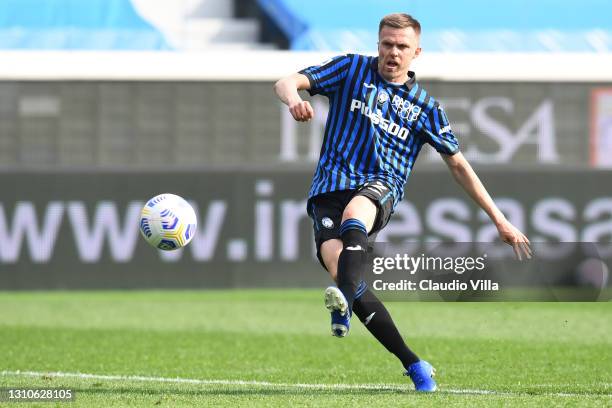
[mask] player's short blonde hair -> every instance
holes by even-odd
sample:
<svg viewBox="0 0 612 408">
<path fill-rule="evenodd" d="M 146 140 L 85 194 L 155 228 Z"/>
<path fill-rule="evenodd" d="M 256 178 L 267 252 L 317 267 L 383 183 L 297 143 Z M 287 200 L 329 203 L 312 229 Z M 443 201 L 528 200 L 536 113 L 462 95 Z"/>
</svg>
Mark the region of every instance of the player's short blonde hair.
<svg viewBox="0 0 612 408">
<path fill-rule="evenodd" d="M 379 24 L 379 35 L 384 25 L 393 28 L 407 28 L 412 27 L 417 34 L 417 35 L 421 35 L 421 26 L 418 20 L 417 20 L 408 14 L 402 13 L 395 13 L 386 15 L 382 18 Z"/>
</svg>

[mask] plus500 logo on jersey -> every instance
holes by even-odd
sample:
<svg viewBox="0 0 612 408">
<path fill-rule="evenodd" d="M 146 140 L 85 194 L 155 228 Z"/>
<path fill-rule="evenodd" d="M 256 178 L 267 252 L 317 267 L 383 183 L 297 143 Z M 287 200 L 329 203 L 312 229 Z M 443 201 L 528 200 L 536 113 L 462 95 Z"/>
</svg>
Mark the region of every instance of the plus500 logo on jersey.
<svg viewBox="0 0 612 408">
<path fill-rule="evenodd" d="M 380 110 L 373 111 L 370 107 L 361 101 L 356 99 L 352 99 L 351 104 L 350 111 L 353 112 L 357 110 L 370 119 L 371 123 L 390 134 L 396 136 L 402 140 L 406 139 L 409 133 L 408 129 L 397 124 L 387 119 L 383 118 Z"/>
</svg>

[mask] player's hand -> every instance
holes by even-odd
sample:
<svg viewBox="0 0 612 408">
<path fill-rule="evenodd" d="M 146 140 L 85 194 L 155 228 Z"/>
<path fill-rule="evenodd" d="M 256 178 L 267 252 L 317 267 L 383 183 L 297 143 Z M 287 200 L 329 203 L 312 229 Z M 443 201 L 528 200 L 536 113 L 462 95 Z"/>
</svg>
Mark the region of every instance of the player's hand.
<svg viewBox="0 0 612 408">
<path fill-rule="evenodd" d="M 300 101 L 300 102 L 293 104 L 289 106 L 289 110 L 293 117 L 297 121 L 306 122 L 314 117 L 314 111 L 312 107 L 308 101 Z"/>
<path fill-rule="evenodd" d="M 532 255 L 532 251 L 530 246 L 530 242 L 525 235 L 508 221 L 504 219 L 497 227 L 501 240 L 506 243 L 512 246 L 516 256 L 521 261 L 524 254 L 527 259 L 531 259 Z"/>
</svg>

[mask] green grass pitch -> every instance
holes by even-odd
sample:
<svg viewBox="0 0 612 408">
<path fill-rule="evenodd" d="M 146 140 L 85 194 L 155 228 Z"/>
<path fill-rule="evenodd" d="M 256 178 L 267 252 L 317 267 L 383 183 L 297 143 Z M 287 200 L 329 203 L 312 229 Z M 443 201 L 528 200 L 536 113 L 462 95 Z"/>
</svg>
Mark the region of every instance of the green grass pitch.
<svg viewBox="0 0 612 408">
<path fill-rule="evenodd" d="M 428 395 L 416 394 L 398 361 L 378 344 L 356 319 L 349 337 L 337 340 L 329 334 L 328 314 L 323 307 L 322 290 L 245 290 L 237 291 L 165 291 L 0 293 L 0 388 L 15 387 L 71 388 L 76 395 L 75 402 L 22 404 L 18 406 L 169 406 L 470 406 L 612 406 L 612 303 L 390 303 L 386 304 L 409 345 L 436 367 L 440 392 Z"/>
</svg>

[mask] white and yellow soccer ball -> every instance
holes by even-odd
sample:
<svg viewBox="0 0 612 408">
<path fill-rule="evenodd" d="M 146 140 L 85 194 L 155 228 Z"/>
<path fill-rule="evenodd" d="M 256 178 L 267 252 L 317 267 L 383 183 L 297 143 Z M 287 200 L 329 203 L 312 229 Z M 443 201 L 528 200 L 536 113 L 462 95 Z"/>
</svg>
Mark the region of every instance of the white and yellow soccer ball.
<svg viewBox="0 0 612 408">
<path fill-rule="evenodd" d="M 143 208 L 140 215 L 140 232 L 148 243 L 154 247 L 164 250 L 174 250 L 185 246 L 193 239 L 197 226 L 197 218 L 194 210 L 190 204 L 180 196 L 173 194 L 166 193 L 155 196 L 148 201 Z"/>
</svg>

